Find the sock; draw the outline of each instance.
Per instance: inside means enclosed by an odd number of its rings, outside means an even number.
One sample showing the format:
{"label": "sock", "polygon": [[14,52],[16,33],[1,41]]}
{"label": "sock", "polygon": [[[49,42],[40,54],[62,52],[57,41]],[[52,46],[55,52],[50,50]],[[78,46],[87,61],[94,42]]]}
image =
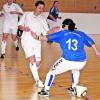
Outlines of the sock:
{"label": "sock", "polygon": [[7,42],[6,41],[2,41],[1,48],[1,54],[5,54],[5,50],[7,45]]}
{"label": "sock", "polygon": [[76,87],[77,83],[78,85],[80,73],[78,70],[74,71],[76,70],[72,71],[72,87]]}
{"label": "sock", "polygon": [[18,40],[14,41],[15,48],[16,47],[18,46]]}
{"label": "sock", "polygon": [[54,75],[50,72],[49,72],[46,77],[44,90],[46,91],[50,90],[50,88],[54,80],[55,76],[56,75]]}
{"label": "sock", "polygon": [[36,63],[31,64],[30,62],[30,68],[33,76],[36,82],[39,80],[39,77],[37,68]]}

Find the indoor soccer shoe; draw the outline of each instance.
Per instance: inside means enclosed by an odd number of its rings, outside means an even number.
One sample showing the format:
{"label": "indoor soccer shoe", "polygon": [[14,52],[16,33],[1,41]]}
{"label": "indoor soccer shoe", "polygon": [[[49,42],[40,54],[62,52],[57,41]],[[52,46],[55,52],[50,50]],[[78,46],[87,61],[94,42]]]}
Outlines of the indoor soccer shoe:
{"label": "indoor soccer shoe", "polygon": [[16,50],[17,51],[19,51],[19,47],[17,45]]}
{"label": "indoor soccer shoe", "polygon": [[42,88],[44,87],[44,85],[42,81],[40,80],[39,79],[36,83],[36,86]]}
{"label": "indoor soccer shoe", "polygon": [[68,93],[70,93],[76,95],[77,95],[76,88],[74,87],[70,87],[67,89]]}
{"label": "indoor soccer shoe", "polygon": [[44,91],[44,89],[43,89],[39,92],[37,93],[42,96],[47,97],[49,96],[49,92],[48,91]]}
{"label": "indoor soccer shoe", "polygon": [[5,54],[1,54],[1,58],[4,59],[5,58]]}

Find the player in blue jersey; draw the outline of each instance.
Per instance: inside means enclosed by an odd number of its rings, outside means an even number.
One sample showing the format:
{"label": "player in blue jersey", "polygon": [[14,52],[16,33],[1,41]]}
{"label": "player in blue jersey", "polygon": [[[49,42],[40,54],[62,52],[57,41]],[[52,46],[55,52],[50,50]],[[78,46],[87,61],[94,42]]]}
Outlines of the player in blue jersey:
{"label": "player in blue jersey", "polygon": [[50,10],[49,13],[48,18],[47,16],[47,21],[50,29],[51,29],[56,26],[60,26],[59,25],[57,21],[57,19],[61,19],[61,17],[59,17],[59,12],[58,5],[59,7],[59,2],[60,1],[56,0],[53,2],[53,5]]}
{"label": "player in blue jersey", "polygon": [[73,91],[73,90],[77,85],[79,81],[80,72],[81,68],[82,70],[86,64],[87,59],[86,58],[86,53],[84,47],[85,46],[92,47],[96,55],[100,57],[100,54],[95,45],[95,42],[88,36],[83,32],[76,30],[75,29],[75,22],[74,24],[73,20],[69,19],[65,19],[62,24],[62,26],[63,30],[60,31],[53,34],[49,34],[47,37],[41,36],[40,39],[45,40],[52,41],[60,44],[60,46],[62,50],[62,57],[59,58],[54,64],[51,69],[48,73],[46,77],[45,83],[45,87],[40,91],[42,92],[39,92],[39,94],[45,96],[49,96],[49,91],[52,84],[55,77],[55,75],[57,75],[65,72],[71,70],[72,72],[72,87],[68,88],[68,90]]}

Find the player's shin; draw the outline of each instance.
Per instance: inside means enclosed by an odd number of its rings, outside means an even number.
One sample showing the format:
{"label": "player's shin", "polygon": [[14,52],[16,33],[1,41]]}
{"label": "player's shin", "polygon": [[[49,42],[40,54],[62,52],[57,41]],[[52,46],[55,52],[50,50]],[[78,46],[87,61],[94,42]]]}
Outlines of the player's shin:
{"label": "player's shin", "polygon": [[37,86],[40,87],[44,87],[43,82],[39,79],[38,70],[36,64],[37,63],[30,63],[30,68],[33,76],[35,80]]}
{"label": "player's shin", "polygon": [[79,70],[75,70],[73,71],[72,72],[72,87],[76,87],[77,83],[78,85],[80,73]]}
{"label": "player's shin", "polygon": [[39,80],[39,77],[36,65],[36,63],[32,63],[34,64],[30,63],[30,68],[33,76],[35,80],[35,81]]}
{"label": "player's shin", "polygon": [[6,41],[2,41],[1,48],[1,54],[5,54],[5,51],[7,43]]}
{"label": "player's shin", "polygon": [[50,90],[50,88],[54,80],[55,76],[52,72],[49,72],[46,77],[45,84],[45,88],[44,89],[45,91]]}

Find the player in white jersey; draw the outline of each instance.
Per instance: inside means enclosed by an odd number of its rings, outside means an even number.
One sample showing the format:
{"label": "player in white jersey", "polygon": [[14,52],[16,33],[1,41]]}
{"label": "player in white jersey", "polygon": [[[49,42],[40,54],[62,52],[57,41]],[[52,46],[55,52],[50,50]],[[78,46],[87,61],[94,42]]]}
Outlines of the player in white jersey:
{"label": "player in white jersey", "polygon": [[23,32],[21,39],[22,47],[24,50],[26,57],[27,58],[29,58],[29,62],[30,60],[29,64],[32,74],[36,82],[36,84],[38,87],[42,87],[44,86],[42,82],[39,77],[38,73],[38,69],[40,65],[41,59],[41,42],[38,40],[34,39],[34,34],[35,32],[37,36],[42,35],[40,34],[45,35],[47,34],[45,33],[47,33],[49,29],[48,30],[48,25],[45,18],[40,14],[43,12],[45,5],[46,4],[42,1],[37,1],[35,4],[35,8],[34,12],[29,12],[24,14],[19,23],[19,28],[24,31]]}
{"label": "player in white jersey", "polygon": [[7,46],[7,41],[9,33],[12,33],[12,40],[14,41],[14,45],[15,45],[17,52],[19,50],[17,36],[16,38],[17,34],[17,31],[18,27],[17,29],[18,25],[18,16],[23,14],[23,10],[21,9],[19,5],[14,3],[14,0],[7,0],[7,3],[4,4],[2,8],[2,10],[0,16],[4,16],[3,29],[2,46],[1,44],[1,58],[4,58],[5,54],[6,44]]}

